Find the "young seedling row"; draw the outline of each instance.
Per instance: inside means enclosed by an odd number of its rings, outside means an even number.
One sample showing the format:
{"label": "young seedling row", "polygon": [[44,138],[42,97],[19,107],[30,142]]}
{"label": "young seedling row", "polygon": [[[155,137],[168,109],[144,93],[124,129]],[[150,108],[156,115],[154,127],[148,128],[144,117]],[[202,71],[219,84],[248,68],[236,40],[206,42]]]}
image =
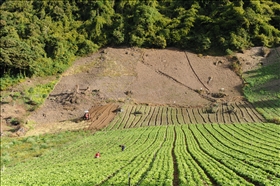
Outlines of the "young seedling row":
{"label": "young seedling row", "polygon": [[256,103],[254,105],[259,112],[266,118],[270,121],[274,122],[275,123],[280,123],[280,103],[279,99],[277,100],[271,100],[261,99],[263,100],[259,101]]}
{"label": "young seedling row", "polygon": [[106,128],[109,129],[120,129],[137,127],[148,126],[175,125],[173,124],[187,124],[226,123],[240,123],[263,122],[264,119],[249,103],[245,102],[239,102],[229,105],[221,104],[215,107],[217,108],[210,108],[210,110],[206,108],[178,108],[159,106],[132,105],[127,105],[123,106],[123,112],[118,113],[111,125]]}

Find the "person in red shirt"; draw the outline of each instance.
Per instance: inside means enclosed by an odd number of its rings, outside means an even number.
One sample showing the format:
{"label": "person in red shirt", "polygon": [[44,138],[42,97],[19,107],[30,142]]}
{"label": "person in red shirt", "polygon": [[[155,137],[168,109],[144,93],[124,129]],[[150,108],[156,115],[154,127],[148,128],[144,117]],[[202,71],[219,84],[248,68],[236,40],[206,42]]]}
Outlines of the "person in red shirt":
{"label": "person in red shirt", "polygon": [[89,120],[89,113],[85,113],[85,119],[88,120]]}
{"label": "person in red shirt", "polygon": [[98,151],[95,155],[95,158],[99,158],[100,157],[100,153]]}
{"label": "person in red shirt", "polygon": [[85,111],[84,118],[85,120],[89,120],[90,118],[89,112],[87,111]]}

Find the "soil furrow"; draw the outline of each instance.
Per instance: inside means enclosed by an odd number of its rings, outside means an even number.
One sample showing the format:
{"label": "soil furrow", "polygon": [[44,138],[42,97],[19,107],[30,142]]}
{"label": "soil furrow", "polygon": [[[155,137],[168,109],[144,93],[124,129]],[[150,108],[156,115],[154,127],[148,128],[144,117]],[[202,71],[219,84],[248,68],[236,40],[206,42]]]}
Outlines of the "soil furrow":
{"label": "soil furrow", "polygon": [[[201,108],[197,108],[197,111],[200,117],[202,118],[204,124],[205,123],[210,123],[210,121],[209,121],[207,116],[205,115],[203,115],[203,110]],[[206,116],[206,117],[205,118],[205,116]]]}
{"label": "soil furrow", "polygon": [[189,109],[184,108],[180,109],[182,110],[182,113],[185,125],[186,124],[191,124],[192,122],[192,121],[189,115],[188,110]]}
{"label": "soil furrow", "polygon": [[130,128],[135,127],[136,124],[138,119],[140,119],[131,115],[134,115],[132,114],[139,110],[138,106],[133,106],[132,110],[130,111],[128,117],[129,117],[126,122],[124,128]]}
{"label": "soil furrow", "polygon": [[155,109],[156,111],[155,107],[150,107],[150,109],[148,115],[147,124],[148,126],[152,126],[153,124],[152,125],[153,121],[152,122],[153,118],[153,117],[155,114]]}
{"label": "soil furrow", "polygon": [[172,148],[172,152],[171,155],[172,153],[173,167],[174,171],[173,172],[173,186],[175,186],[179,185],[180,181],[179,183],[179,171],[178,164],[175,153],[175,149],[177,138],[177,134],[175,128],[176,127],[173,127],[174,131],[174,135]]}
{"label": "soil furrow", "polygon": [[132,105],[128,105],[125,109],[126,109],[124,113],[125,113],[121,119],[117,128],[117,129],[121,129],[123,126],[125,122],[126,124],[126,122],[130,116],[130,114],[134,108]]}
{"label": "soil furrow", "polygon": [[198,114],[198,109],[197,108],[193,108],[192,110],[193,114],[196,119],[197,123],[201,123],[200,124],[204,123],[203,119],[199,113]]}
{"label": "soil furrow", "polygon": [[162,108],[163,107],[158,107],[157,112],[156,118],[155,121],[155,126],[159,126],[161,123],[161,114],[162,110],[161,112]]}
{"label": "soil furrow", "polygon": [[161,125],[167,125],[168,124],[167,121],[167,114],[166,116],[167,112],[167,107],[162,107],[161,121]]}
{"label": "soil furrow", "polygon": [[[216,121],[216,116],[215,115],[217,114],[213,113],[207,113],[209,121],[211,122],[209,123],[215,123]],[[216,111],[219,112],[219,111],[220,110]]]}
{"label": "soil furrow", "polygon": [[149,107],[145,106],[145,109],[143,113],[143,120],[140,126],[142,127],[143,126],[148,126],[149,116],[151,108],[152,107]]}
{"label": "soil furrow", "polygon": [[247,105],[244,101],[242,105],[242,106],[248,114],[249,116],[250,117],[246,120],[249,120],[249,122],[256,122],[254,113],[252,113],[251,108],[247,107]]}
{"label": "soil furrow", "polygon": [[163,107],[160,107],[159,112],[158,110],[157,124],[155,125],[159,126],[162,125],[162,117]]}
{"label": "soil furrow", "polygon": [[178,124],[184,124],[184,122],[182,120],[182,116],[181,109],[177,108],[175,109],[176,119],[176,120]]}
{"label": "soil furrow", "polygon": [[113,114],[112,115],[113,111],[114,110],[118,108],[118,106],[116,105],[112,105],[105,111],[107,112],[103,111],[105,112],[103,113],[101,118],[99,119],[100,121],[97,126],[98,126],[99,129],[101,129],[105,127],[106,127],[106,125],[110,123],[114,118],[116,114],[115,113]]}
{"label": "soil furrow", "polygon": [[239,113],[238,111],[239,115],[239,119],[241,123],[247,123],[248,121],[245,116],[245,114],[243,110],[244,109],[241,109],[239,105],[241,104],[239,103],[234,103],[235,107],[238,108]]}
{"label": "soil furrow", "polygon": [[190,114],[192,117],[195,124],[198,124],[197,118],[195,114],[194,113],[194,108],[191,108],[189,114],[190,112]]}
{"label": "soil furrow", "polygon": [[222,107],[220,104],[218,112],[216,113],[217,123],[221,124],[219,123],[225,123],[224,120],[222,112]]}
{"label": "soil furrow", "polygon": [[123,118],[124,119],[120,122],[119,129],[123,129],[127,127],[126,126],[129,122],[127,121],[131,120],[131,114],[135,108],[135,106],[131,105],[130,105],[125,112],[126,112],[126,113]]}
{"label": "soil furrow", "polygon": [[172,120],[172,108],[168,107],[167,106],[166,112],[166,116],[167,120],[166,118],[167,122],[167,125],[173,125],[174,124]]}
{"label": "soil furrow", "polygon": [[[136,118],[135,119],[135,124],[132,126],[137,127],[141,127],[143,125],[143,121],[145,118],[145,112],[146,108],[142,105],[141,106],[137,106],[137,110],[134,112],[132,117]],[[136,112],[139,112],[139,114],[136,114]]]}
{"label": "soil furrow", "polygon": [[228,106],[222,105],[222,112],[225,125],[227,123],[231,123],[230,117],[228,113],[227,112],[227,107]]}

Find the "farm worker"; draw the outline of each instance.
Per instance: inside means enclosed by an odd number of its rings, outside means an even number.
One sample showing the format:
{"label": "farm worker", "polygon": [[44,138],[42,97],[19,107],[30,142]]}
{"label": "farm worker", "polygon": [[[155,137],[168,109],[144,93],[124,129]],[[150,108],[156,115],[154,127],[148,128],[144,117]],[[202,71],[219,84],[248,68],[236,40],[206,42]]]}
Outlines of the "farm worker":
{"label": "farm worker", "polygon": [[95,158],[99,158],[100,157],[100,153],[98,151],[95,155]]}
{"label": "farm worker", "polygon": [[120,146],[123,152],[125,150],[125,146],[124,145],[120,145]]}
{"label": "farm worker", "polygon": [[84,118],[85,120],[89,120],[90,119],[89,112],[90,111],[85,111]]}

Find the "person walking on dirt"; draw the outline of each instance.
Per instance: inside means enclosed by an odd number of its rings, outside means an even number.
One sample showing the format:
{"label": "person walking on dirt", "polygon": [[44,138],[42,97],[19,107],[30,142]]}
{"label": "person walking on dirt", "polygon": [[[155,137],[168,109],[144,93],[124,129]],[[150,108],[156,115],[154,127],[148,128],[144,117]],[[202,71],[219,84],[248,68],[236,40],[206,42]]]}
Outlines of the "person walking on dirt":
{"label": "person walking on dirt", "polygon": [[95,155],[95,158],[100,158],[100,153],[98,151]]}

